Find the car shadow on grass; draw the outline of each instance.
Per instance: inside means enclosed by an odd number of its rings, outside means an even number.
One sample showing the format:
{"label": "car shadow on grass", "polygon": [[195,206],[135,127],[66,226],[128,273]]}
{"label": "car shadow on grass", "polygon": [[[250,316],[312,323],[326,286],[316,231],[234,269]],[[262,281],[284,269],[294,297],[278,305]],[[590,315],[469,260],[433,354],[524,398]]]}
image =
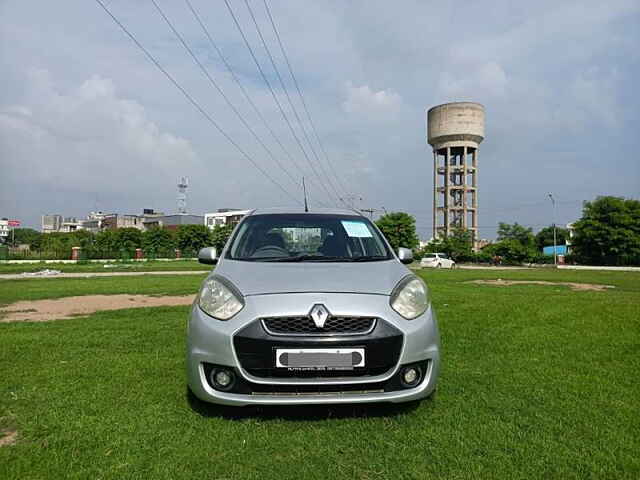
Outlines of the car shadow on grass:
{"label": "car shadow on grass", "polygon": [[435,406],[435,394],[424,400],[396,404],[390,403],[353,404],[343,405],[288,405],[278,406],[274,405],[239,407],[211,404],[199,399],[188,389],[186,395],[188,404],[194,412],[204,417],[221,418],[231,420],[259,419],[268,420],[313,421],[319,421],[331,419],[392,417],[412,413],[421,405],[430,409]]}

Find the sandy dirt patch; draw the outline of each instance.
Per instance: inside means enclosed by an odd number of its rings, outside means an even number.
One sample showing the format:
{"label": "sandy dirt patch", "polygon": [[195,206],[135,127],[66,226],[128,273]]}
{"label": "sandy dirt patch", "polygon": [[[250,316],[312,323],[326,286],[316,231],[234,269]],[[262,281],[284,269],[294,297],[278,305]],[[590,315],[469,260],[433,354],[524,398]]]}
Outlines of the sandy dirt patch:
{"label": "sandy dirt patch", "polygon": [[496,280],[477,280],[465,282],[466,283],[501,286],[520,285],[535,285],[558,286],[565,286],[575,291],[603,291],[615,288],[614,286],[609,285],[595,284],[564,282],[536,281],[518,280],[506,280],[498,279]]}
{"label": "sandy dirt patch", "polygon": [[18,432],[14,430],[0,430],[0,447],[13,445],[17,442]]}
{"label": "sandy dirt patch", "polygon": [[67,297],[56,299],[49,299],[17,302],[0,308],[0,322],[8,322],[31,321],[40,322],[84,316],[100,311],[132,308],[189,305],[193,302],[195,295],[179,296],[156,296],[120,294],[118,295],[94,295]]}

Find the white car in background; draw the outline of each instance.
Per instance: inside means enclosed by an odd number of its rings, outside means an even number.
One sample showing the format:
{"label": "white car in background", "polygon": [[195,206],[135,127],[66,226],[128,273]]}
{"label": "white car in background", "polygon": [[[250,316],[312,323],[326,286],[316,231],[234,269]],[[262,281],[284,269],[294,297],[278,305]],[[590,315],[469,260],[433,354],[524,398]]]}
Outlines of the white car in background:
{"label": "white car in background", "polygon": [[441,253],[428,253],[423,256],[420,262],[420,266],[424,268],[448,268],[452,269],[456,267],[456,265],[454,261],[448,258],[447,254]]}

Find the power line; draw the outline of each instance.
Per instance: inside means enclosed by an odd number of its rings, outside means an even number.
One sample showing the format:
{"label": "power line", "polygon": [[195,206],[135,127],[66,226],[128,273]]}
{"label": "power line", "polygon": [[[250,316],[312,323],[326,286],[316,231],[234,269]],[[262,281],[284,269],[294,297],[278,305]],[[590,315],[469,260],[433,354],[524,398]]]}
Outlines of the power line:
{"label": "power line", "polygon": [[241,148],[239,144],[227,133],[219,125],[211,116],[177,81],[158,61],[137,39],[117,18],[105,5],[102,0],[95,0],[111,18],[148,58],[170,81],[187,99],[214,127],[223,136],[258,170],[268,179],[288,196],[297,203],[301,203],[294,196],[257,164],[253,158]]}
{"label": "power line", "polygon": [[[249,94],[241,81],[236,74],[234,70],[213,38],[210,32],[193,6],[190,0],[185,0],[185,2],[203,31],[208,40],[234,81],[237,85],[245,98],[270,134],[296,168],[304,175],[304,171],[284,145],[280,139],[273,130]],[[326,206],[325,202],[317,202]]]}
{"label": "power line", "polygon": [[[294,115],[300,129],[314,157],[320,166],[329,184],[334,191],[335,197],[339,199],[340,195],[335,188],[330,178],[326,173],[318,156],[311,142],[304,126],[299,116],[296,108],[291,98],[270,50],[263,35],[250,4],[248,0],[244,0],[262,44],[279,81],[288,103]],[[305,156],[315,174],[320,178],[313,164],[305,152]],[[323,183],[323,186],[331,198],[331,195]]]}
{"label": "power line", "polygon": [[241,26],[228,0],[224,0],[226,6],[243,40],[245,45],[249,51],[253,60],[256,65],[263,80],[267,86],[284,120],[306,159],[308,163],[312,166],[312,169],[320,181],[321,184],[327,193],[330,199],[332,199],[332,197],[322,180],[313,167],[311,162],[303,146],[294,129],[274,91],[272,86],[262,68],[250,44],[247,39]]}
{"label": "power line", "polygon": [[[520,226],[530,228],[548,227],[552,225],[550,224],[517,224]],[[498,229],[501,225],[493,225],[489,226],[479,226],[474,228],[483,229]],[[420,230],[425,231],[431,230],[432,227],[428,226],[416,226],[416,230]],[[556,224],[563,224],[561,221]],[[569,221],[565,223],[570,223]]]}
{"label": "power line", "polygon": [[238,118],[251,134],[267,153],[285,173],[293,183],[297,187],[297,182],[291,174],[280,162],[248,123],[242,115],[237,109],[197,57],[193,51],[186,42],[183,37],[176,29],[155,0],[151,0],[156,9],[187,51],[211,84],[215,88]]}
{"label": "power line", "polygon": [[[483,207],[483,211],[493,212],[512,211],[526,208],[546,205],[547,204],[546,200],[545,201],[527,204],[523,204],[507,207],[494,208],[488,207]],[[414,216],[431,216],[433,211],[429,210],[408,210],[409,213]],[[565,201],[557,201],[556,203],[559,205],[571,205],[585,202],[582,200],[567,200]],[[404,211],[402,208],[398,211]]]}
{"label": "power line", "polygon": [[263,0],[264,5],[271,24],[281,50],[294,84],[296,88],[307,117],[319,146],[329,167],[336,179],[336,182],[341,190],[346,192],[347,190],[341,182],[341,178],[337,174],[327,154],[316,128],[299,85],[296,78],[279,33],[274,21],[271,11],[268,5],[267,0]]}

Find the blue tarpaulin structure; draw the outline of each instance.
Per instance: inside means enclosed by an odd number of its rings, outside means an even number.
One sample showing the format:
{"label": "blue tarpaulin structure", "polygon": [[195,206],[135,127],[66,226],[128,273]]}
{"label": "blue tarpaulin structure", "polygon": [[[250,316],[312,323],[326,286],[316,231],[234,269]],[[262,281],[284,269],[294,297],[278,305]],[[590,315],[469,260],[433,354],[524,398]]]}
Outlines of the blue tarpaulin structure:
{"label": "blue tarpaulin structure", "polygon": [[565,245],[556,245],[555,247],[553,246],[548,246],[543,248],[543,254],[546,255],[554,255],[554,247],[555,249],[556,255],[567,255],[567,246]]}

